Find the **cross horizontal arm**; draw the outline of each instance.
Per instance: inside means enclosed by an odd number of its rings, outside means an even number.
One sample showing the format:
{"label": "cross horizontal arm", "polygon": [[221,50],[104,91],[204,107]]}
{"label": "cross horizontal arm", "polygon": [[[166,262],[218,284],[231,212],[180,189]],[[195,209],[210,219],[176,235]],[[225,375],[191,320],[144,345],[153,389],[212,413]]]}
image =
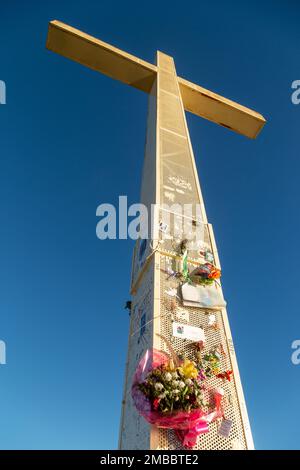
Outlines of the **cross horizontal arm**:
{"label": "cross horizontal arm", "polygon": [[178,80],[181,94],[185,110],[202,117],[250,138],[256,138],[266,122],[265,118],[260,114],[252,110],[237,103],[179,77]]}
{"label": "cross horizontal arm", "polygon": [[[53,51],[106,75],[143,91],[149,93],[156,77],[157,67],[91,36],[80,31],[59,21],[50,21],[47,42],[47,48]],[[221,125],[248,137],[255,138],[265,123],[265,119],[260,114],[190,82],[182,78],[178,77],[180,89],[185,110]]]}
{"label": "cross horizontal arm", "polygon": [[80,31],[59,21],[50,21],[47,42],[47,48],[55,52],[115,79],[137,88],[145,92],[149,93],[156,76],[157,67],[91,36]]}

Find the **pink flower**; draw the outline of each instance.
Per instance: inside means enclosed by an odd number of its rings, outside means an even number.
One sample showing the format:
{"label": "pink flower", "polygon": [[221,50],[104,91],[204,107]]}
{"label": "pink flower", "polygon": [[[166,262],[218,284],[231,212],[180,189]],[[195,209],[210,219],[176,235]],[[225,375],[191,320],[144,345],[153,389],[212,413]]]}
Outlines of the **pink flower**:
{"label": "pink flower", "polygon": [[197,379],[201,381],[206,379],[206,375],[205,377],[204,373],[202,369],[200,370],[199,371]]}

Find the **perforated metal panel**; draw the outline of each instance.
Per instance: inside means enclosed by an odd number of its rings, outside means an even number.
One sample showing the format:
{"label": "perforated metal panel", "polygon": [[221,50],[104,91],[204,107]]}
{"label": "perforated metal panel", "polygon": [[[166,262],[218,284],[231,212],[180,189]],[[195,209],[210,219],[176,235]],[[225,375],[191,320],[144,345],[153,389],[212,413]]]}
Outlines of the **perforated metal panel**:
{"label": "perforated metal panel", "polygon": [[143,280],[135,296],[133,296],[130,320],[130,325],[126,371],[122,409],[122,414],[120,430],[120,438],[119,447],[122,449],[128,449],[132,450],[139,449],[148,449],[150,445],[150,427],[143,417],[138,414],[133,403],[131,395],[131,387],[134,374],[138,363],[147,349],[152,347],[153,341],[153,319],[154,267],[152,261],[144,273]]}
{"label": "perforated metal panel", "polygon": [[[221,311],[214,311],[219,329],[217,331],[213,328],[208,326],[208,316],[211,312],[197,308],[187,307],[183,308],[189,312],[189,321],[185,322],[182,317],[172,313],[168,306],[168,302],[162,302],[161,307],[161,312],[160,333],[169,339],[175,351],[179,354],[183,354],[192,360],[196,359],[191,341],[181,339],[172,336],[172,321],[177,321],[204,329],[206,339],[204,352],[208,352],[213,348],[222,343],[226,356],[222,355],[221,364],[221,370],[227,370],[232,369],[232,365],[226,338],[224,331],[224,325]],[[218,429],[220,421],[209,424],[210,432],[199,437],[195,449],[231,449],[238,446],[243,449],[247,449],[245,438],[242,419],[237,398],[237,393],[235,383],[235,379],[225,382],[215,376],[205,381],[205,385],[209,388],[213,389],[221,386],[225,392],[225,417],[233,422],[232,428],[229,437],[225,438],[218,435]],[[159,430],[159,449],[183,449],[173,431],[165,430]],[[174,279],[168,279],[168,275],[163,272],[169,264],[167,256],[161,256],[161,299],[166,296],[165,291],[171,287],[178,288],[179,282]],[[160,349],[168,352],[165,342],[161,338],[160,343]],[[177,307],[182,309],[181,302],[177,300]]]}

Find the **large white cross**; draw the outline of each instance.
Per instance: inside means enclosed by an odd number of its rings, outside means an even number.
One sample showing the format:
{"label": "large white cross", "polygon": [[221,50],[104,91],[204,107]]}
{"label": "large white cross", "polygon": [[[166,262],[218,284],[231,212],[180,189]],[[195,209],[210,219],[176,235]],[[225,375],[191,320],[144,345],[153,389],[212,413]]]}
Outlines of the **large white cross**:
{"label": "large white cross", "polygon": [[[52,21],[49,26],[47,45],[49,49],[95,70],[136,88],[149,94],[147,133],[141,195],[141,201],[149,208],[152,203],[159,207],[158,217],[162,217],[162,206],[169,203],[179,204],[196,203],[202,208],[198,222],[203,225],[203,246],[211,252],[215,265],[220,268],[220,263],[212,226],[208,223],[184,111],[188,111],[251,138],[255,138],[265,123],[263,116],[247,108],[177,76],[173,58],[158,51],[156,65],[151,64],[58,21]],[[234,448],[253,449],[253,442],[234,349],[228,319],[226,307],[214,312],[216,322],[213,329],[209,322],[210,316],[206,310],[189,306],[185,308],[184,316],[179,301],[169,297],[170,292],[177,292],[179,280],[166,274],[177,255],[172,243],[161,245],[161,249],[153,250],[153,244],[138,240],[134,251],[131,288],[132,298],[131,320],[119,444],[120,449],[164,449],[181,448],[173,432],[149,426],[137,413],[133,405],[130,393],[133,375],[138,361],[147,348],[165,349],[166,345],[162,337],[172,342],[173,348],[179,353],[190,354],[189,343],[172,335],[172,322],[177,314],[183,322],[195,327],[204,327],[207,350],[221,344],[224,352],[222,368],[233,370],[233,380],[223,385],[227,399],[225,416],[233,422],[229,438],[220,438],[216,423],[212,423],[210,432],[200,437],[197,444],[197,449],[229,449]],[[201,254],[197,250],[189,252],[189,263],[201,263]],[[156,243],[160,238],[158,219],[152,236]],[[219,386],[218,379],[211,378],[210,387]],[[221,294],[222,288],[216,284],[216,288]],[[121,280],[116,278],[116,287]]]}

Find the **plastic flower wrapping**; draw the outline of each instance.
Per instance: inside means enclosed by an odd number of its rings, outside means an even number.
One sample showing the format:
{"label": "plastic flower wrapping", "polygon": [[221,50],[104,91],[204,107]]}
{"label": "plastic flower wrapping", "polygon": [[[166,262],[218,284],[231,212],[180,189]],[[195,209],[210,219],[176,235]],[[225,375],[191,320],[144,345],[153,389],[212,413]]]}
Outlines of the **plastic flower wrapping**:
{"label": "plastic flower wrapping", "polygon": [[203,285],[211,285],[213,284],[215,280],[220,279],[221,275],[221,271],[212,264],[210,263],[200,264],[197,268],[194,269],[190,275],[190,279],[195,283]]}
{"label": "plastic flower wrapping", "polygon": [[[133,379],[132,392],[133,401],[139,413],[150,423],[160,428],[173,429],[181,443],[187,448],[194,448],[198,436],[209,431],[208,423],[223,416],[222,405],[223,389],[219,388],[208,392],[202,382],[206,377],[205,371],[197,366],[195,362],[188,359],[180,359],[157,350],[147,350],[139,363]],[[209,394],[210,400],[204,399]]]}

